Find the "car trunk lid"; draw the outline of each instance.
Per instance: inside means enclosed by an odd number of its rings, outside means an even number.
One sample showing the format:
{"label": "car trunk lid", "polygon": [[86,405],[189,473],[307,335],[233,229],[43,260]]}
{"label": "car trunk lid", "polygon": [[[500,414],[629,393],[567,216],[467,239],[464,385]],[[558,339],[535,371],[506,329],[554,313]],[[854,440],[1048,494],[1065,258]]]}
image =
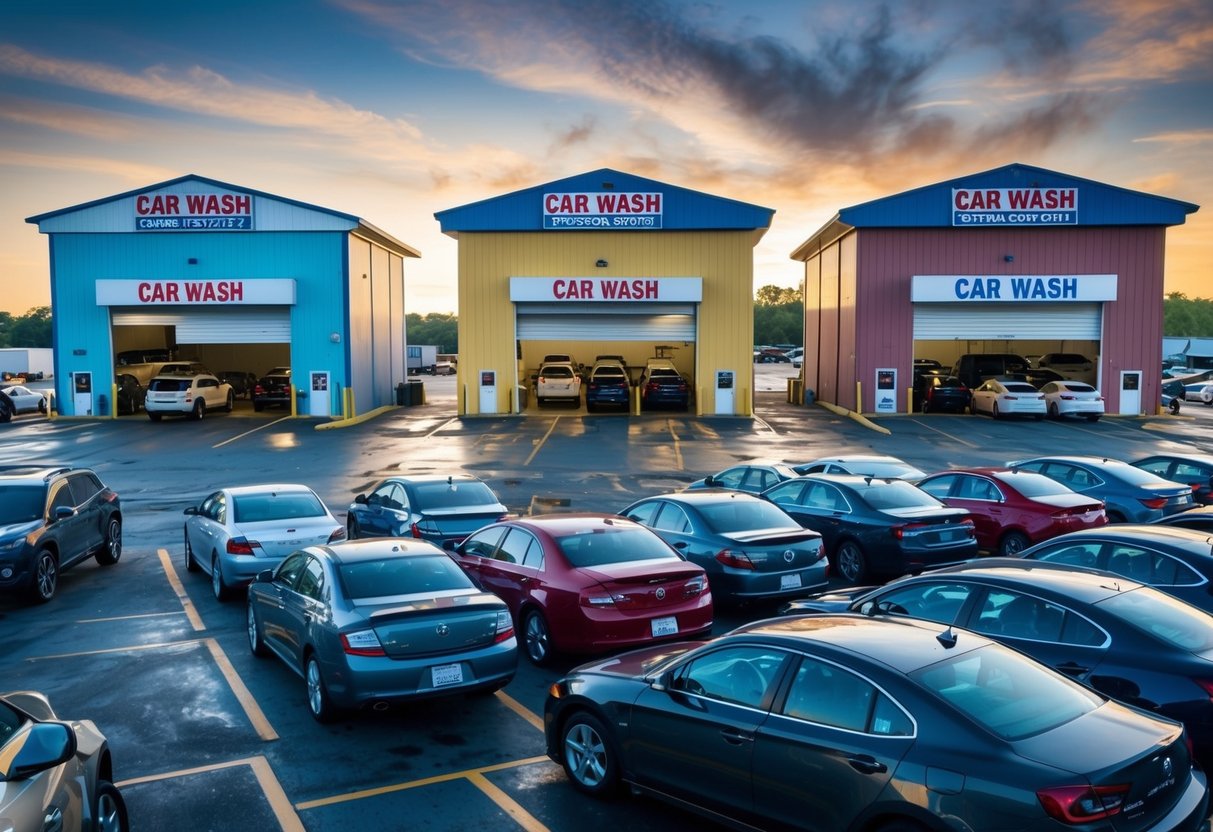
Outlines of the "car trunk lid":
{"label": "car trunk lid", "polygon": [[332,534],[340,528],[332,519],[325,517],[303,517],[288,521],[278,520],[240,524],[237,529],[238,535],[245,537],[250,543],[255,542],[259,544],[264,557],[281,558],[300,548],[313,545],[323,545],[329,542]]}
{"label": "car trunk lid", "polygon": [[494,643],[498,632],[499,612],[506,610],[505,602],[490,593],[469,593],[465,590],[454,590],[449,592],[396,598],[373,605],[357,604],[356,608],[367,616],[387,656],[394,658],[440,655],[488,646]]}
{"label": "car trunk lid", "polygon": [[699,566],[680,560],[662,560],[620,563],[583,568],[583,573],[599,582],[597,587],[583,589],[583,595],[599,597],[610,596],[617,608],[627,610],[645,610],[666,608],[680,605],[702,593],[706,584],[703,570]]}
{"label": "car trunk lid", "polygon": [[736,544],[739,551],[743,551],[756,572],[777,572],[802,569],[818,561],[822,553],[822,540],[820,534],[808,530],[776,528],[723,534],[724,538]]}

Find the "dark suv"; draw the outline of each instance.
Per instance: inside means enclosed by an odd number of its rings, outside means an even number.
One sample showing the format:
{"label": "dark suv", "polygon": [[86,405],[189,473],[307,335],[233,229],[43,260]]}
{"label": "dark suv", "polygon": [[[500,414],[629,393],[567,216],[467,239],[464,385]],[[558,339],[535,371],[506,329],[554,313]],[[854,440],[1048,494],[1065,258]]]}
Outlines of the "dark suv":
{"label": "dark suv", "polygon": [[83,468],[0,465],[0,593],[25,593],[34,602],[44,603],[52,599],[56,591],[60,572],[93,555],[101,566],[118,563],[122,550],[122,518],[118,494],[102,483],[95,472]]}
{"label": "dark suv", "polygon": [[289,407],[291,400],[291,367],[276,367],[267,372],[254,386],[252,392],[253,409],[259,412],[268,406],[280,405]]}

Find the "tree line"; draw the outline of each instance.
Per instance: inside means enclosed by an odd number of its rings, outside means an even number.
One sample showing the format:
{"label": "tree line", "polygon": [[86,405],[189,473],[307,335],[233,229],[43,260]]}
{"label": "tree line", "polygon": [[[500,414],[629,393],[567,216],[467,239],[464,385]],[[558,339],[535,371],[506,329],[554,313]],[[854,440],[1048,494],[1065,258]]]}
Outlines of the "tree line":
{"label": "tree line", "polygon": [[0,311],[0,348],[35,348],[52,346],[52,321],[50,306],[32,308],[23,315],[14,315],[8,312]]}

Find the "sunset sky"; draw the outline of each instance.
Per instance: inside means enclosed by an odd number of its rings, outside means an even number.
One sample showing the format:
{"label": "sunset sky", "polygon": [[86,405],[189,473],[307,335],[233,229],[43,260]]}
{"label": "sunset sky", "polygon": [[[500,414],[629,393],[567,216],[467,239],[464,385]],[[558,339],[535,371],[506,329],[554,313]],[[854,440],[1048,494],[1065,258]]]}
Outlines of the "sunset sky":
{"label": "sunset sky", "polygon": [[1203,205],[1184,225],[1168,230],[1166,290],[1213,298],[1213,1],[1124,0],[985,2],[914,0],[771,0],[668,2],[661,0],[210,0],[201,4],[144,0],[2,0],[0,15],[0,309],[18,314],[49,302],[48,242],[25,218],[191,173],[357,215],[421,251],[422,260],[405,263],[408,312],[456,312],[456,241],[441,235],[433,212],[605,166],[776,209],[773,225],[756,251],[755,285],[796,286],[802,273],[788,254],[844,206],[1016,161]]}

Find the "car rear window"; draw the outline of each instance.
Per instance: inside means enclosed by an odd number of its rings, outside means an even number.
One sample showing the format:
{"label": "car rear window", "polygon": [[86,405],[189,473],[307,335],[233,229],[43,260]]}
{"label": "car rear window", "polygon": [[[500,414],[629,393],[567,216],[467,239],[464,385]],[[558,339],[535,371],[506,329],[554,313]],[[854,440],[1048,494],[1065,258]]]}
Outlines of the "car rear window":
{"label": "car rear window", "polygon": [[571,565],[578,568],[645,560],[681,560],[659,537],[642,528],[596,528],[592,530],[570,534],[556,538],[557,545]]}
{"label": "car rear window", "polygon": [[1019,393],[1038,393],[1039,391],[1031,385],[1026,383],[1005,383],[1005,388],[1008,392]]}
{"label": "car rear window", "polygon": [[25,523],[39,519],[43,516],[43,510],[45,503],[46,488],[42,485],[0,485],[0,526]]}
{"label": "car rear window", "polygon": [[324,516],[327,512],[317,496],[309,492],[277,492],[273,493],[238,495],[233,496],[234,523],[250,523],[308,517]]}
{"label": "car rear window", "polygon": [[870,485],[860,491],[864,499],[872,508],[880,510],[921,507],[942,508],[943,503],[910,483],[901,480],[889,481],[879,481],[873,480]]}
{"label": "car rear window", "polygon": [[1012,473],[994,474],[996,478],[1006,483],[1026,497],[1035,497],[1059,495],[1073,493],[1072,489],[1049,477],[1039,474],[1022,471]]}
{"label": "car rear window", "polygon": [[780,508],[763,500],[749,500],[728,499],[713,503],[700,503],[696,506],[710,530],[716,533],[729,533],[765,529],[801,529],[799,525]]}
{"label": "car rear window", "polygon": [[543,376],[555,378],[567,378],[573,376],[572,368],[560,365],[548,366],[541,369],[540,374]]}
{"label": "car rear window", "polygon": [[1129,626],[1181,649],[1194,653],[1202,653],[1213,649],[1213,617],[1199,609],[1150,587],[1139,587],[1132,590],[1119,593],[1100,602],[1098,606],[1116,616]]}
{"label": "car rear window", "polygon": [[660,381],[664,383],[682,381],[681,376],[675,369],[655,368],[650,372],[650,378],[655,381]]}
{"label": "car rear window", "polygon": [[1012,741],[1042,733],[1067,723],[1099,707],[1104,701],[1095,694],[1069,679],[1008,648],[995,644],[990,644],[910,673],[910,678],[935,694],[966,716],[1005,740]]}
{"label": "car rear window", "polygon": [[472,506],[499,504],[497,497],[487,485],[481,482],[438,482],[414,485],[413,489],[417,507],[421,509],[439,509]]}
{"label": "car rear window", "polygon": [[384,559],[342,564],[338,570],[348,598],[355,601],[383,597],[470,589],[475,587],[463,571],[446,555],[395,556]]}
{"label": "car rear window", "polygon": [[1067,382],[1062,385],[1065,389],[1074,392],[1083,392],[1081,393],[1095,392],[1095,388],[1088,384],[1072,382]]}
{"label": "car rear window", "polygon": [[624,381],[628,378],[626,374],[621,368],[615,367],[605,367],[594,370],[593,375],[593,379],[597,381]]}
{"label": "car rear window", "polygon": [[166,392],[182,392],[190,390],[192,379],[167,379],[155,378],[150,383],[149,388],[151,391]]}

